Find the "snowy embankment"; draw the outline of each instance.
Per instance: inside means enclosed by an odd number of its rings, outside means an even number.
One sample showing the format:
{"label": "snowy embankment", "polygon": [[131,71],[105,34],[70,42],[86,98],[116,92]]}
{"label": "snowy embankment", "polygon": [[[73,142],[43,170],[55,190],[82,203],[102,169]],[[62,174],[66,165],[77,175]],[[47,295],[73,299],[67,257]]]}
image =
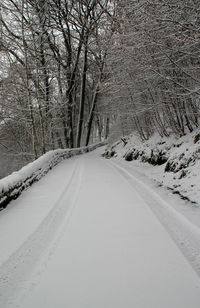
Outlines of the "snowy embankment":
{"label": "snowy embankment", "polygon": [[136,136],[130,136],[121,140],[108,148],[104,155],[108,158],[117,156],[123,158],[127,161],[137,160],[137,164],[139,164],[146,176],[157,181],[160,186],[166,187],[174,193],[180,195],[182,199],[187,200],[195,204],[200,204],[200,159],[200,133],[198,129],[196,131],[179,138],[174,136],[160,138],[157,134],[145,142],[141,142]]}
{"label": "snowy embankment", "polygon": [[16,199],[22,192],[24,190],[30,186],[35,182],[39,180],[51,170],[55,166],[63,160],[71,157],[77,155],[92,151],[101,146],[105,143],[99,143],[86,147],[71,149],[59,149],[50,151],[43,155],[41,157],[25,166],[17,172],[14,172],[10,175],[0,180],[0,210],[6,207],[10,201]]}
{"label": "snowy embankment", "polygon": [[166,138],[161,138],[155,135],[149,140],[144,143],[134,136],[129,136],[109,147],[107,149],[103,155],[108,158],[113,157],[110,161],[124,176],[132,186],[137,188],[159,220],[165,227],[196,272],[200,275],[200,248],[199,244],[200,236],[200,166],[200,137],[199,130],[179,138],[173,136]]}

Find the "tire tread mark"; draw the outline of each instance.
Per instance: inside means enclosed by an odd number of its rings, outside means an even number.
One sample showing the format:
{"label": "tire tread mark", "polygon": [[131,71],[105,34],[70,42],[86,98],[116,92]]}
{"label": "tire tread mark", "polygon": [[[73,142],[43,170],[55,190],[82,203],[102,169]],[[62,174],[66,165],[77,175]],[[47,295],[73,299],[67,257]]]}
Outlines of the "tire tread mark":
{"label": "tire tread mark", "polygon": [[[70,207],[74,200],[74,198],[70,198],[71,189],[73,188],[73,194],[78,196],[78,189],[80,189],[80,185],[77,185],[77,177],[81,182],[81,161],[79,158],[67,184],[53,207],[37,228],[15,252],[0,266],[0,307],[9,307],[13,304],[15,304],[15,298],[17,294],[27,282],[32,272],[38,261],[51,244],[56,241],[55,237],[65,220],[69,210],[70,212]],[[63,201],[68,198],[67,204]]]}
{"label": "tire tread mark", "polygon": [[192,224],[186,217],[177,211],[173,208],[154,191],[146,184],[140,180],[135,176],[129,172],[123,167],[113,162],[107,164],[112,168],[131,185],[142,198],[149,207],[160,222],[165,228],[194,270],[200,277],[200,230],[197,226]]}

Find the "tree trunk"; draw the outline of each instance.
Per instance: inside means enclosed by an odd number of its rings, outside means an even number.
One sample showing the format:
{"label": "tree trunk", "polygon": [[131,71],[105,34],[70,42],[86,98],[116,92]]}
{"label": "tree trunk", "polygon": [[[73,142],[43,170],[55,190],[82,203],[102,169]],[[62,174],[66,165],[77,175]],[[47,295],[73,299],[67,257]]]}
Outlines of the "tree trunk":
{"label": "tree trunk", "polygon": [[85,44],[84,57],[83,67],[82,76],[81,92],[80,103],[79,116],[78,121],[77,138],[77,147],[80,147],[81,143],[82,131],[83,124],[84,112],[85,103],[86,89],[86,82],[87,64],[87,40]]}
{"label": "tree trunk", "polygon": [[86,146],[88,146],[90,138],[92,126],[92,124],[94,116],[94,111],[96,106],[98,94],[97,89],[96,90],[93,96],[92,104],[90,112],[89,117],[87,124],[86,140],[85,145]]}

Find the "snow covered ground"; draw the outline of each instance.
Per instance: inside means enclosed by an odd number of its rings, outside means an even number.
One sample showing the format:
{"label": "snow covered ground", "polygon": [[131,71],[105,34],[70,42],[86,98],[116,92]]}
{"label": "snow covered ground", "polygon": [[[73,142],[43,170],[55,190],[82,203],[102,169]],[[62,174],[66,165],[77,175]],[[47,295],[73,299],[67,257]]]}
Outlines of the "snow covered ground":
{"label": "snow covered ground", "polygon": [[18,171],[14,172],[8,176],[4,178],[0,179],[0,211],[7,206],[11,200],[17,199],[21,192],[31,186],[33,183],[39,180],[44,176],[54,167],[63,160],[69,158],[73,156],[78,155],[92,151],[105,143],[102,142],[100,143],[94,144],[86,147],[69,149],[62,149],[52,150],[46,153],[34,161],[28,164],[22,168]]}
{"label": "snow covered ground", "polygon": [[[146,176],[157,181],[158,184],[172,190],[174,193],[178,194],[183,198],[187,199],[197,206],[200,206],[200,131],[198,130],[181,137],[171,136],[162,138],[156,134],[147,141],[143,142],[138,138],[135,135],[126,137],[127,143],[124,147],[124,142],[119,142],[112,147],[115,152],[117,157],[121,159],[127,155],[131,155],[133,160],[131,163],[138,167]],[[148,163],[143,163],[149,160],[152,164],[158,158],[167,161],[161,165],[156,165],[154,166]],[[168,172],[164,171],[168,169]]]}
{"label": "snow covered ground", "polygon": [[[200,298],[200,272],[198,268],[200,235],[198,219],[195,223],[173,206],[177,199],[175,195],[169,195],[144,176],[138,166],[134,166],[127,162],[107,160],[101,157],[102,148],[93,152],[64,161],[57,166],[14,201],[0,214],[0,307],[36,308],[67,308],[119,308],[123,307],[130,308],[199,308]],[[195,263],[187,254],[183,255],[186,244],[193,248]],[[174,230],[170,229],[173,224]],[[180,249],[183,244],[184,250]]]}

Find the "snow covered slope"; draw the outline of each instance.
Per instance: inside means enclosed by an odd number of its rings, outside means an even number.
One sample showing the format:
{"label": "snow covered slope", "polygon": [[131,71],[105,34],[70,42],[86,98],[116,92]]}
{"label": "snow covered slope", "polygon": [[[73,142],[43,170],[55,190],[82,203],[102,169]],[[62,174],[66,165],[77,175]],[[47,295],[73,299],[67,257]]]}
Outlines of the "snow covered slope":
{"label": "snow covered slope", "polygon": [[[11,202],[10,206],[0,213],[0,307],[7,308],[42,308],[46,307],[51,308],[112,308],[134,308],[199,308],[200,298],[200,281],[197,268],[193,269],[171,237],[162,220],[162,215],[184,236],[183,230],[184,220],[180,226],[167,209],[171,201],[169,197],[164,200],[158,189],[148,184],[145,178],[126,170],[124,166],[101,157],[102,149],[96,151],[72,158],[61,163],[57,166],[16,200]],[[200,242],[200,236],[196,228],[192,228],[191,242]],[[161,217],[155,212],[154,207],[162,207],[162,213]]]}
{"label": "snow covered slope", "polygon": [[[155,135],[146,142],[141,142],[141,140],[135,136],[130,136],[115,144],[109,147],[105,156],[110,157],[121,157],[135,165],[139,164],[144,173],[151,179],[155,180],[162,186],[166,187],[176,194],[179,194],[182,198],[190,201],[198,206],[200,205],[200,131],[196,129],[196,131],[179,138],[174,136],[161,138],[160,136]],[[138,163],[142,161],[142,165]]]}

